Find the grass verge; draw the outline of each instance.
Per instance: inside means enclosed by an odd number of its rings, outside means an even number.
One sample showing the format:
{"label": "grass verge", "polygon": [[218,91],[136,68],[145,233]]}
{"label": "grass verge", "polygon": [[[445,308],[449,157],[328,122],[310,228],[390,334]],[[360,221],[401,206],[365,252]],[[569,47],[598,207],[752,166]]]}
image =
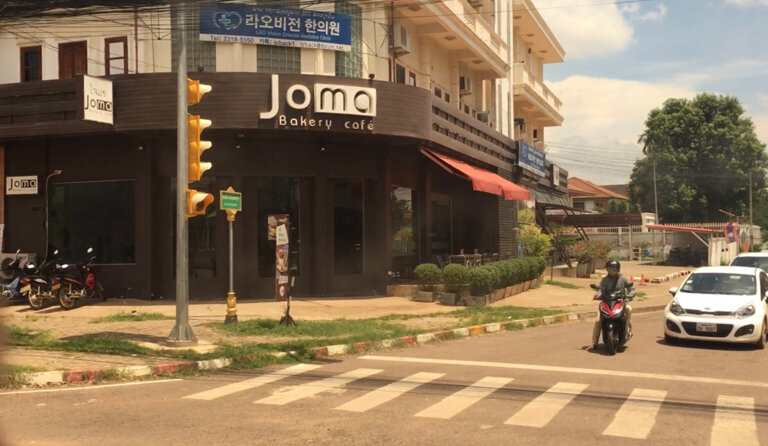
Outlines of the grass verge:
{"label": "grass verge", "polygon": [[157,320],[170,320],[175,318],[156,312],[143,312],[127,313],[122,311],[117,313],[93,319],[89,323],[129,322]]}
{"label": "grass verge", "polygon": [[0,388],[18,388],[27,385],[26,374],[42,371],[40,368],[27,366],[5,365],[0,365]]}
{"label": "grass verge", "polygon": [[559,287],[569,289],[577,289],[581,288],[580,286],[564,282],[552,280],[546,280],[545,284]]}

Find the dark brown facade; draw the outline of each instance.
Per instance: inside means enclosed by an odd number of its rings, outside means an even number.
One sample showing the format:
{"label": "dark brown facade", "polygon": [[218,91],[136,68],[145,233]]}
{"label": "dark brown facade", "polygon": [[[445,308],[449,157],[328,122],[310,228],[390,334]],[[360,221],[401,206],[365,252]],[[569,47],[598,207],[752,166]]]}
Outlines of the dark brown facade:
{"label": "dark brown facade", "polygon": [[[235,291],[240,298],[271,298],[275,282],[265,261],[269,245],[265,232],[266,214],[292,208],[292,262],[299,266],[296,295],[382,294],[395,268],[406,272],[416,264],[462,250],[516,256],[516,202],[472,190],[471,183],[436,166],[419,152],[425,147],[515,180],[519,175],[513,141],[421,89],[399,84],[333,77],[234,73],[196,73],[193,77],[214,87],[191,111],[214,122],[203,136],[214,144],[202,157],[215,167],[205,174],[208,189],[218,198],[218,191],[230,186],[243,193],[243,209],[234,223]],[[127,180],[132,184],[135,244],[131,262],[98,265],[108,295],[144,298],[174,297],[174,214],[176,158],[176,74],[113,76],[114,126],[81,120],[82,78],[0,86],[0,143],[3,147],[5,176],[37,175],[41,183],[53,169],[63,170],[51,182],[57,184]],[[228,238],[226,218],[215,201],[206,216],[190,219],[190,226],[205,224],[205,250],[191,254],[190,291],[191,298],[224,298],[228,285]],[[45,252],[46,201],[42,183],[38,195],[3,196],[5,233],[2,251]],[[344,110],[340,94],[335,113],[314,112],[318,84],[375,90],[375,116],[351,114],[371,106],[370,101],[351,103],[357,110]],[[413,209],[406,214],[415,227],[407,234],[414,250],[399,258],[393,238],[393,196],[406,190]],[[359,228],[360,244],[354,241]]]}

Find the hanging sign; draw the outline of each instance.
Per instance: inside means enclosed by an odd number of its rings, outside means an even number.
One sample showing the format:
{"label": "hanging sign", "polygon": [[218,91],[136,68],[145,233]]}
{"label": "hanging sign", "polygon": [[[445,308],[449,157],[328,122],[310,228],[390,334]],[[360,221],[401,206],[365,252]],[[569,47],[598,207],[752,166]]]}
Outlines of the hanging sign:
{"label": "hanging sign", "polygon": [[289,214],[274,214],[268,216],[270,224],[274,221],[274,233],[271,227],[267,230],[269,234],[274,234],[276,256],[275,265],[276,269],[275,290],[275,301],[286,301],[288,297],[289,277],[288,273],[289,259],[289,237],[288,233],[289,223]]}

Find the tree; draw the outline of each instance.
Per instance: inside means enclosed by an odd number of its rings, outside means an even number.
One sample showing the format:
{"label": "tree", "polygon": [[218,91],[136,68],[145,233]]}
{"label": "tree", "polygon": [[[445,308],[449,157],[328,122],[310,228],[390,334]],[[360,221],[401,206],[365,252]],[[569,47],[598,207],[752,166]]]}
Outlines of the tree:
{"label": "tree", "polygon": [[616,199],[608,199],[609,212],[612,214],[624,214],[630,212],[630,206],[628,202],[624,200]]}
{"label": "tree", "polygon": [[645,129],[639,139],[646,157],[636,161],[629,182],[629,198],[644,212],[654,211],[653,166],[655,162],[658,210],[662,221],[698,221],[712,219],[720,215],[718,209],[744,214],[748,211],[749,203],[748,192],[750,171],[753,191],[763,189],[766,183],[764,172],[768,164],[765,146],[757,139],[751,119],[743,116],[744,111],[737,98],[704,93],[692,99],[667,99],[662,107],[651,110],[645,122]]}

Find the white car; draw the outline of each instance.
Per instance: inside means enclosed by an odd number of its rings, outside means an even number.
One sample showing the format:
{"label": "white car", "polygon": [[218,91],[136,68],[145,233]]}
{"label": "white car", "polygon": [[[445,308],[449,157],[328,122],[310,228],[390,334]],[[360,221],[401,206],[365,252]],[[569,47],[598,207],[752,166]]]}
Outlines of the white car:
{"label": "white car", "polygon": [[768,252],[746,252],[739,254],[731,261],[730,266],[739,266],[756,267],[761,268],[766,271],[768,271]]}
{"label": "white car", "polygon": [[768,275],[761,268],[734,266],[723,266],[719,267],[700,267],[687,277],[680,288],[674,287],[668,290],[674,297],[664,310],[665,316],[664,330],[665,340],[670,343],[677,339],[681,339],[745,343],[752,343],[761,350],[765,347],[768,328],[766,295],[768,291]]}

